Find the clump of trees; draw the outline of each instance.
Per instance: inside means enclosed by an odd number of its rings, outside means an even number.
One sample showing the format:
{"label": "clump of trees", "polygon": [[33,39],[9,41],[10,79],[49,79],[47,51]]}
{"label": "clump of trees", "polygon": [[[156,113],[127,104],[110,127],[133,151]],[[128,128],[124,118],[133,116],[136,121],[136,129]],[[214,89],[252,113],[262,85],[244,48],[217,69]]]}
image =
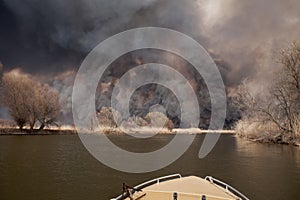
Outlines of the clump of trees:
{"label": "clump of trees", "polygon": [[273,137],[274,142],[286,142],[283,140],[292,140],[300,134],[300,42],[294,42],[286,49],[280,52],[279,64],[281,65],[280,69],[274,72],[273,78],[270,82],[270,84],[260,91],[256,91],[251,90],[251,80],[245,80],[239,87],[233,98],[235,103],[241,111],[242,118],[237,124],[236,128],[239,133],[256,137],[260,137],[269,136]]}
{"label": "clump of trees", "polygon": [[148,122],[144,119],[142,117],[136,116],[131,116],[133,117],[129,117],[126,121],[125,119],[121,124],[121,127],[127,129],[137,128],[144,127],[148,126]]}
{"label": "clump of trees", "polygon": [[150,112],[143,118],[144,117],[134,116],[127,118],[129,119],[122,120],[120,113],[119,113],[110,107],[102,107],[98,113],[97,112],[97,117],[99,121],[100,126],[106,128],[115,128],[119,125],[123,128],[127,129],[131,129],[145,127],[161,128],[161,127],[170,129],[171,130],[175,127],[172,121],[164,114],[160,112]]}
{"label": "clump of trees", "polygon": [[172,130],[174,127],[174,125],[172,121],[164,114],[160,112],[149,112],[145,117],[145,119],[148,123],[149,126],[154,127],[160,127],[169,128],[167,129]]}
{"label": "clump of trees", "polygon": [[33,80],[29,75],[22,73],[18,70],[13,70],[3,74],[1,85],[1,103],[8,108],[9,113],[12,118],[16,123],[18,127],[22,130],[25,125],[29,125],[30,129],[34,129],[35,125],[39,124],[39,129],[43,129],[45,127],[54,123],[55,122],[60,111],[59,95],[57,91],[53,89],[48,85],[39,83]]}
{"label": "clump of trees", "polygon": [[99,121],[100,126],[105,127],[115,128],[120,123],[121,117],[119,113],[112,108],[110,107],[102,107],[98,113],[97,111],[97,117]]}

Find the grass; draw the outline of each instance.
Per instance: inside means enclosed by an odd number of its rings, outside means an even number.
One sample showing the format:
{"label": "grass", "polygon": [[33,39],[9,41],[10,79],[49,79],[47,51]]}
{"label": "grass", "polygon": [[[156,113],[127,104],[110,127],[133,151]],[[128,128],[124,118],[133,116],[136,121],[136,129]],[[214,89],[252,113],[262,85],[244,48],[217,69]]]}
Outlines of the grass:
{"label": "grass", "polygon": [[69,135],[78,133],[75,131],[77,130],[71,130],[63,129],[65,130],[53,129],[46,129],[40,130],[36,129],[32,130],[28,129],[24,129],[21,131],[20,129],[11,127],[1,127],[0,130],[0,135]]}
{"label": "grass", "polygon": [[254,141],[264,143],[285,144],[290,144],[299,146],[300,142],[300,135],[298,131],[297,134],[285,133],[283,133],[274,123],[270,122],[262,122],[256,119],[251,118],[253,119],[242,119],[237,122],[235,128],[236,132],[238,136],[244,138]]}
{"label": "grass", "polygon": [[[214,131],[210,130],[202,130],[198,128],[188,128],[184,129],[180,128],[176,128],[171,130],[166,128],[145,127],[139,128],[126,129],[126,130],[119,128],[103,127],[95,130],[83,130],[82,132],[86,133],[97,134],[105,134],[124,135],[125,133],[138,134],[174,134],[211,134],[215,133],[228,134],[235,134],[235,130],[218,130]],[[0,135],[56,135],[73,134],[77,134],[76,128],[72,127],[55,128],[40,130],[36,129],[32,130],[28,129],[23,129],[22,131],[17,128],[13,127],[0,127]]]}

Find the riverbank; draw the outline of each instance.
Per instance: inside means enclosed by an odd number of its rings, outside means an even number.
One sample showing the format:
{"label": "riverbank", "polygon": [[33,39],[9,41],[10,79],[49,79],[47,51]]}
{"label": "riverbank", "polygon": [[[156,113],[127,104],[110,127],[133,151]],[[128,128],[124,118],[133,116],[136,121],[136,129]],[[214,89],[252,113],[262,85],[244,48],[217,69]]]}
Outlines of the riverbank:
{"label": "riverbank", "polygon": [[[162,134],[211,134],[215,133],[226,134],[235,134],[235,130],[219,130],[215,131],[209,130],[203,130],[196,128],[192,128],[182,129],[178,128],[170,130],[169,129],[161,128],[140,128],[130,129],[126,130],[118,128],[102,128],[102,129],[90,131],[83,131],[83,132],[95,134],[119,135],[122,135],[126,133],[135,134],[157,134],[155,133]],[[23,129],[22,131],[16,128],[0,128],[0,135],[66,135],[77,134],[77,131],[74,129],[47,129],[41,130],[33,129],[35,130]]]}
{"label": "riverbank", "polygon": [[237,132],[237,137],[254,142],[260,143],[271,144],[288,145],[299,146],[300,148],[300,137],[298,136],[283,135],[281,134],[274,135],[270,134],[254,135],[246,135],[238,133]]}
{"label": "riverbank", "polygon": [[236,135],[241,138],[255,142],[262,143],[270,144],[291,145],[300,146],[300,135],[299,131],[295,131],[295,133],[289,132],[284,132],[272,123],[268,122],[262,123],[264,122],[258,121],[254,122],[251,120],[247,119],[243,119],[243,120],[238,121],[235,126]]}
{"label": "riverbank", "polygon": [[243,139],[249,140],[249,141],[261,143],[268,144],[274,144],[287,145],[291,145],[300,147],[300,138],[293,138],[283,139],[284,137],[280,135],[276,137],[264,137],[254,138],[243,136],[237,136]]}
{"label": "riverbank", "polygon": [[0,136],[3,135],[70,135],[77,134],[76,130],[70,130],[72,129],[67,130],[51,129],[38,130],[36,129],[32,130],[26,129],[21,130],[16,128],[0,128]]}

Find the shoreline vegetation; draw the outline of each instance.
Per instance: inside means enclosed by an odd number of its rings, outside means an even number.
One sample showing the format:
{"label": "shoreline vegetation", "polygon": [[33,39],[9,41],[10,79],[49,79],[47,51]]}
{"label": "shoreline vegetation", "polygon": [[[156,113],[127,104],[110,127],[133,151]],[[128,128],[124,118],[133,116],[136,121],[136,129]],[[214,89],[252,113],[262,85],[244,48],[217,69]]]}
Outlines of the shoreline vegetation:
{"label": "shoreline vegetation", "polygon": [[240,137],[249,139],[253,141],[265,143],[287,144],[291,144],[295,145],[300,143],[300,42],[293,42],[285,49],[281,50],[278,56],[278,62],[279,68],[273,71],[272,78],[263,84],[257,85],[256,80],[246,79],[240,85],[232,96],[233,102],[238,109],[241,117],[239,121],[236,122],[235,129],[239,134]]}
{"label": "shoreline vegetation", "polygon": [[[240,133],[236,130],[204,130],[197,128],[175,128],[171,130],[166,128],[138,128],[126,130],[126,134],[123,129],[117,128],[111,128],[107,127],[105,128],[101,128],[96,131],[91,131],[87,130],[82,132],[87,134],[108,135],[124,135],[129,133],[133,135],[138,134],[152,135],[158,134],[163,135],[161,134],[171,135],[175,134],[190,135],[197,134],[195,135],[208,134],[216,134],[216,133],[224,135],[233,135],[240,138],[254,142],[262,143],[266,144],[270,144],[291,145],[300,147],[300,137],[294,138],[286,137],[282,137],[281,134],[269,134],[265,135],[259,134],[245,134],[242,129],[239,129]],[[77,135],[78,133],[76,129],[72,128],[62,128],[64,129],[56,128],[52,128],[40,130],[38,129],[31,130],[26,128],[21,131],[19,128],[11,127],[0,127],[0,136],[22,136],[53,135]]]}
{"label": "shoreline vegetation", "polygon": [[247,119],[243,119],[243,120],[238,121],[236,125],[235,130],[237,134],[236,135],[240,138],[252,141],[253,142],[265,143],[270,144],[274,144],[289,145],[300,146],[300,134],[298,133],[293,134],[289,133],[282,132],[275,126],[271,123],[263,123],[259,121],[255,121]]}
{"label": "shoreline vegetation", "polygon": [[[82,132],[89,134],[110,135],[125,135],[125,131],[127,133],[134,134],[151,134],[155,133],[162,134],[215,134],[213,133],[228,134],[234,135],[236,134],[234,130],[215,130],[217,131],[209,130],[202,130],[198,128],[185,128],[187,129],[179,128],[175,128],[171,130],[166,128],[140,128],[129,129],[123,130],[119,128],[100,128],[99,130],[95,131],[91,131],[87,130]],[[75,129],[61,129],[57,128],[53,129],[45,129],[41,130],[37,129],[32,130],[28,129],[24,129],[21,131],[20,129],[12,127],[1,127],[0,130],[0,136],[3,135],[69,135],[78,134],[77,130]]]}

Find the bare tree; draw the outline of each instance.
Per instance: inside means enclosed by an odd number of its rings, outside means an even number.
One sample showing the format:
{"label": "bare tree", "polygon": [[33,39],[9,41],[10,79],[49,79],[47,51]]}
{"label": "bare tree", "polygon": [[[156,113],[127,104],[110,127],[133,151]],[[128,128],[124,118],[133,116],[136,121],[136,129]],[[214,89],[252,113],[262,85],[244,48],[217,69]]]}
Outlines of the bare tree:
{"label": "bare tree", "polygon": [[174,125],[172,121],[164,114],[160,112],[149,112],[145,117],[145,119],[148,123],[150,126],[155,127],[160,127],[169,128],[167,129],[172,130],[174,127]]}
{"label": "bare tree", "polygon": [[254,94],[249,87],[249,81],[245,80],[238,88],[236,93],[233,98],[234,102],[241,111],[243,119],[251,119],[253,123],[260,123],[271,122],[280,130],[282,134],[290,133],[294,136],[299,130],[300,108],[300,43],[294,42],[286,49],[280,53],[280,60],[281,68],[274,73],[274,78],[271,82],[270,86],[264,88],[264,92],[260,93]]}
{"label": "bare tree", "polygon": [[122,122],[121,127],[129,129],[135,128],[139,128],[143,127],[148,126],[148,122],[144,119],[141,117],[137,116],[133,116],[131,117],[130,117]]}
{"label": "bare tree", "polygon": [[[117,127],[117,123],[118,122],[120,122],[121,118],[120,114],[112,108],[110,107],[102,107],[100,111],[97,114],[97,115],[100,125],[101,126],[113,128]],[[115,119],[115,117],[117,121],[116,123]]]}
{"label": "bare tree", "polygon": [[249,121],[252,121],[252,123],[260,123],[271,122],[275,124],[280,130],[284,131],[288,130],[282,124],[282,117],[278,112],[276,104],[268,88],[264,88],[262,92],[255,93],[251,91],[248,80],[244,80],[237,90],[235,94],[232,98],[235,104],[240,110],[242,115],[242,119]]}
{"label": "bare tree", "polygon": [[36,101],[36,108],[38,109],[37,114],[37,118],[41,125],[39,129],[43,129],[43,128],[52,124],[56,122],[57,117],[59,114],[61,108],[60,106],[59,97],[59,93],[55,90],[49,87],[49,85],[45,84],[43,85],[38,85],[37,89],[38,93],[38,95]]}
{"label": "bare tree", "polygon": [[285,125],[289,131],[294,134],[296,129],[297,124],[300,114],[300,42],[293,42],[289,47],[281,52],[280,62],[283,68],[278,72],[277,78],[274,82],[274,87],[272,93],[275,98],[276,98],[278,106],[281,112],[285,115],[286,119],[285,121]]}
{"label": "bare tree", "polygon": [[34,89],[34,83],[28,76],[21,73],[17,69],[12,71],[4,74],[2,80],[2,86],[1,88],[2,92],[2,96],[1,101],[4,105],[4,106],[8,107],[9,113],[14,120],[17,124],[20,129],[22,130],[25,124],[30,121],[30,113],[32,102],[32,97],[35,92]]}
{"label": "bare tree", "polygon": [[39,98],[38,93],[36,86],[37,85],[34,85],[32,86],[34,90],[32,91],[31,96],[28,100],[27,104],[28,116],[28,122],[31,130],[33,130],[38,118],[38,114],[39,110],[37,106],[37,102],[38,98]]}
{"label": "bare tree", "polygon": [[18,70],[13,70],[9,72],[3,74],[1,89],[2,91],[2,96],[1,100],[2,104],[8,108],[10,116],[12,117],[20,129],[22,130],[27,123],[32,131],[37,121],[41,124],[40,129],[55,122],[60,110],[59,96],[58,92],[52,89],[47,85],[42,85],[32,80],[32,78],[28,75],[23,73]]}

